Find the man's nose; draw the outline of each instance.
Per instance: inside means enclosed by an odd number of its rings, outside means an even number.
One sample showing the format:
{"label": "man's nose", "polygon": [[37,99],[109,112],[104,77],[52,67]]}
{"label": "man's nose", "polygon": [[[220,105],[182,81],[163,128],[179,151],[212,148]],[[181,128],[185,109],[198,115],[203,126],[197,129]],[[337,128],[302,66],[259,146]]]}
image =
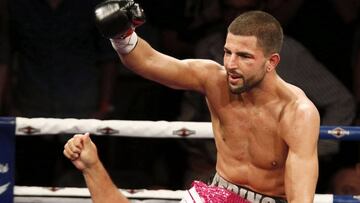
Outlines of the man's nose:
{"label": "man's nose", "polygon": [[228,65],[228,67],[232,69],[237,67],[237,55],[235,54],[231,54],[229,58]]}

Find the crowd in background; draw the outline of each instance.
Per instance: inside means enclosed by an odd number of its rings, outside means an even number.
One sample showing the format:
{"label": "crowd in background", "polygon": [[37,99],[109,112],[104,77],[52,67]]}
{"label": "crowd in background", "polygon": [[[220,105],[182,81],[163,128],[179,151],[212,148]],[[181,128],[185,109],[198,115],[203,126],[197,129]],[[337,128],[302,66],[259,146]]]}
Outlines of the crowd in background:
{"label": "crowd in background", "polygon": [[[123,67],[109,41],[101,36],[94,25],[93,9],[100,0],[73,1],[69,0],[0,0],[0,116],[11,116],[65,118],[86,118],[128,120],[211,121],[203,95],[192,92],[171,89],[137,76]],[[322,125],[338,125],[353,126],[360,125],[360,114],[358,110],[360,99],[360,2],[356,0],[174,0],[137,0],[147,14],[147,22],[135,31],[159,51],[178,58],[206,58],[222,63],[223,47],[228,23],[239,14],[248,10],[259,9],[272,13],[282,24],[285,36],[278,73],[285,80],[301,88],[320,110]],[[152,188],[187,189],[192,179],[210,180],[216,159],[214,140],[179,140],[102,137],[94,139],[98,146],[100,155],[116,184],[123,188]],[[81,175],[62,155],[63,145],[70,135],[61,136],[31,137],[16,137],[16,185],[84,186]],[[321,140],[319,144],[320,175],[317,192],[345,194],[360,193],[360,189],[334,188],[342,184],[335,182],[345,179],[338,177],[349,171],[358,175],[356,181],[360,181],[360,147],[359,141],[347,142]]]}

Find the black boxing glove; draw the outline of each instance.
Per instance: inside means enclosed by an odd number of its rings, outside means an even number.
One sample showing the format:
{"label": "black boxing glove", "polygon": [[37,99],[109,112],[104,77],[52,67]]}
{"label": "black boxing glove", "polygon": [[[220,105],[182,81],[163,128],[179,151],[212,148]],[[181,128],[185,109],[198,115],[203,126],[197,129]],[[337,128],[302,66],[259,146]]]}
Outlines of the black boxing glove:
{"label": "black boxing glove", "polygon": [[95,21],[96,25],[101,33],[105,37],[110,38],[113,46],[116,51],[121,54],[128,53],[134,48],[137,42],[137,36],[135,32],[134,33],[135,28],[141,25],[145,22],[145,15],[142,9],[139,5],[132,0],[107,0],[97,5],[95,9]]}

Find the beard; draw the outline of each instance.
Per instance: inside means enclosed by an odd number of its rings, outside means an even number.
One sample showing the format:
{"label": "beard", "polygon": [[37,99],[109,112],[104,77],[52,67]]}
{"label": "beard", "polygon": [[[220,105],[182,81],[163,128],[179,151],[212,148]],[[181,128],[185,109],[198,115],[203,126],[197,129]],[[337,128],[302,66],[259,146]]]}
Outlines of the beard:
{"label": "beard", "polygon": [[243,81],[242,82],[241,84],[231,84],[227,78],[228,82],[229,89],[232,94],[242,94],[242,93],[250,91],[250,90],[259,85],[264,78],[265,76],[265,72],[261,73],[261,75],[252,77],[247,79],[243,75],[239,76],[239,79]]}

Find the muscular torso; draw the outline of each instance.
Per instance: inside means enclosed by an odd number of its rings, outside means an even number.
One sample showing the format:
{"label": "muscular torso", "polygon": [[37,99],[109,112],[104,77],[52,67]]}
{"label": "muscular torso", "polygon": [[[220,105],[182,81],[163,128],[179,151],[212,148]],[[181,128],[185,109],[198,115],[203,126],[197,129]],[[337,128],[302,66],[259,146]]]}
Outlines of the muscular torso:
{"label": "muscular torso", "polygon": [[284,171],[288,148],[282,137],[279,125],[283,115],[285,107],[288,101],[285,99],[277,98],[276,100],[268,102],[260,106],[245,103],[231,97],[231,94],[227,88],[226,79],[217,81],[221,84],[213,84],[211,91],[207,91],[207,99],[212,118],[213,131],[214,131],[217,149],[217,172],[224,178],[230,182],[247,187],[264,194],[278,196],[285,196],[284,187]]}
{"label": "muscular torso", "polygon": [[[242,69],[248,75],[247,79],[253,81],[254,88],[237,96],[229,92],[226,69],[215,61],[196,59],[178,60],[155,51],[140,39],[134,50],[127,55],[122,55],[122,62],[135,72],[148,79],[155,81],[173,88],[191,90],[199,92],[206,96],[211,114],[218,156],[216,169],[220,176],[234,184],[241,185],[266,195],[286,197],[289,201],[300,202],[312,202],[318,175],[317,150],[317,143],[320,119],[316,108],[306,96],[303,91],[296,87],[287,83],[278,77],[274,69],[279,59],[275,54],[271,59],[261,60],[263,56],[260,53],[256,54],[267,68],[263,78],[255,76],[251,69],[255,67],[247,64],[249,57],[244,56],[243,52],[236,52],[231,60],[236,61],[228,64],[227,69],[236,68]],[[243,85],[241,79],[231,77],[231,89],[235,92]],[[307,177],[303,177],[302,171],[308,172]],[[240,39],[232,36],[232,42]],[[238,43],[230,43],[232,47],[236,47]],[[240,67],[235,67],[236,63]],[[309,125],[305,127],[308,121]]]}

